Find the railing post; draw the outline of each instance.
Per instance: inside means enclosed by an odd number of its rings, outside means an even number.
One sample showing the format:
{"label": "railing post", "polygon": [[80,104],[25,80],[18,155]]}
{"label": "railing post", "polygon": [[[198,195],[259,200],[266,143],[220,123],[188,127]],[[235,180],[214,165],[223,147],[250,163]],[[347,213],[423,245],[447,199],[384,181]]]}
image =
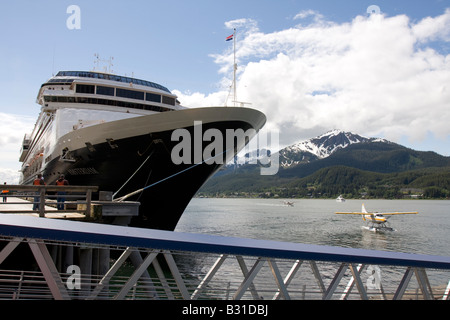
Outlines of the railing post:
{"label": "railing post", "polygon": [[412,267],[407,267],[406,271],[395,293],[393,297],[393,300],[401,300],[406,289],[413,274],[413,270]]}
{"label": "railing post", "polygon": [[424,268],[415,268],[415,272],[418,283],[423,295],[424,300],[434,300],[434,298],[431,286],[428,279],[426,272]]}
{"label": "railing post", "polygon": [[46,190],[45,187],[40,187],[40,194],[39,213],[39,217],[45,217],[45,194]]}
{"label": "railing post", "polygon": [[86,195],[86,210],[85,215],[86,217],[90,217],[91,213],[91,207],[92,193],[92,189],[88,189]]}
{"label": "railing post", "polygon": [[27,240],[28,244],[42,273],[51,292],[55,300],[70,300],[70,297],[66,289],[59,273],[49,253],[45,243],[41,240],[31,238]]}
{"label": "railing post", "polygon": [[323,300],[331,300],[332,297],[334,293],[346,271],[348,267],[348,264],[344,263],[342,263],[338,269],[335,275],[328,288],[324,294],[323,296]]}
{"label": "railing post", "polygon": [[[254,287],[253,281],[256,276],[262,267],[266,260],[260,257],[256,260],[256,261],[252,268],[249,272],[247,272],[245,264],[243,265],[240,263],[240,266],[245,276],[245,278],[235,293],[233,297],[233,300],[237,300],[241,299],[247,289],[250,287],[252,294],[254,300],[258,300],[259,298]],[[241,255],[242,262],[244,261]],[[237,261],[240,262],[239,260]],[[242,267],[244,266],[245,268]]]}

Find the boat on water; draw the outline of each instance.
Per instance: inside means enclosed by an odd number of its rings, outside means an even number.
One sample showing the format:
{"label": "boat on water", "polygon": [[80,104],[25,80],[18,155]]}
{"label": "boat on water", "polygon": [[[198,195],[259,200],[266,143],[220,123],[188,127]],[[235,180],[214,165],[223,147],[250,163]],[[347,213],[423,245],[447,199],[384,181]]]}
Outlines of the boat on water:
{"label": "boat on water", "polygon": [[[41,85],[37,98],[41,110],[32,133],[25,135],[20,156],[21,166],[21,184],[32,184],[37,174],[42,174],[46,184],[54,184],[62,173],[72,185],[89,185],[98,186],[99,190],[113,192],[115,198],[134,193],[128,200],[140,202],[139,216],[132,219],[131,226],[167,230],[174,230],[181,215],[192,198],[205,181],[235,156],[264,125],[266,118],[264,114],[252,108],[240,107],[221,107],[187,108],[182,106],[175,95],[165,87],[153,82],[106,73],[86,71],[61,71]],[[223,139],[223,149],[228,152],[211,151],[211,136],[205,137],[205,132],[221,133],[224,138],[230,132],[246,132],[234,135],[232,147]],[[198,159],[208,147],[215,161],[203,158]],[[182,138],[174,132],[189,133],[192,139]],[[174,147],[178,151],[177,155],[185,161],[174,160]],[[186,154],[188,149],[193,150],[192,154]]]}
{"label": "boat on water", "polygon": [[345,202],[346,201],[344,197],[341,195],[340,195],[336,198],[336,202]]}

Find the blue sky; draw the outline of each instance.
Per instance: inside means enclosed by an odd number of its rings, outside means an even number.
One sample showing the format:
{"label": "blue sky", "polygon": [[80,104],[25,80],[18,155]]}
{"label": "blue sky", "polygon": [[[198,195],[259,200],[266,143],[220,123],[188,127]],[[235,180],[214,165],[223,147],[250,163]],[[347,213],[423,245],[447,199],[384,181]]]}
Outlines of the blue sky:
{"label": "blue sky", "polygon": [[[363,135],[380,136],[420,150],[432,150],[450,157],[450,132],[442,125],[433,125],[432,119],[417,121],[405,119],[402,115],[410,113],[417,114],[417,119],[427,118],[418,111],[436,104],[444,110],[449,88],[444,85],[436,94],[430,86],[428,96],[413,98],[424,103],[412,107],[406,106],[391,115],[389,111],[416,92],[414,79],[419,78],[426,84],[432,79],[441,84],[450,78],[450,35],[448,31],[450,2],[441,0],[423,1],[388,1],[374,0],[330,1],[264,0],[214,1],[210,0],[118,1],[1,1],[0,8],[0,28],[1,36],[0,67],[3,75],[0,80],[0,114],[9,124],[1,129],[0,147],[6,150],[0,160],[0,168],[16,171],[20,166],[17,160],[23,133],[30,131],[40,109],[35,101],[40,85],[59,70],[89,70],[94,67],[95,53],[105,60],[113,56],[113,73],[131,76],[160,83],[177,93],[182,103],[190,107],[222,103],[231,75],[230,68],[231,44],[224,39],[232,33],[232,26],[238,26],[239,91],[242,97],[251,100],[252,106],[265,112],[272,128],[280,130],[281,144],[291,144],[335,128],[352,131]],[[377,105],[372,106],[354,92],[348,92],[331,79],[341,77],[348,87],[359,87],[361,81],[353,77],[345,78],[347,71],[331,70],[330,74],[314,66],[324,66],[334,59],[352,71],[351,61],[354,56],[355,69],[361,68],[357,64],[364,51],[350,49],[349,55],[338,50],[355,47],[375,32],[393,37],[398,32],[400,42],[411,34],[415,36],[404,45],[411,52],[403,53],[401,45],[384,38],[380,43],[386,51],[397,45],[393,55],[400,64],[411,57],[410,65],[401,66],[406,70],[418,70],[416,75],[400,70],[399,75],[405,79],[395,92],[403,92],[404,96],[389,100],[390,88],[394,88],[401,81],[377,72],[373,83],[388,83],[392,86],[376,88],[382,92],[384,100],[379,102],[381,115],[377,113]],[[274,88],[274,96],[280,95],[272,105],[264,104],[273,97],[265,97],[257,89],[270,85],[271,74],[278,82],[287,81],[285,85]],[[80,7],[80,29],[69,30],[65,21],[72,15],[65,12],[71,4]],[[367,8],[376,4],[381,10],[382,18],[370,20]],[[380,67],[395,73],[396,60],[380,62]],[[357,89],[359,94],[367,96],[364,91],[375,85],[369,83]],[[370,118],[382,116],[384,123],[370,125]],[[337,109],[348,117],[342,119],[327,111]],[[436,119],[447,119],[448,113],[436,111]],[[387,128],[390,121],[403,124],[394,129]],[[374,31],[365,35],[360,33],[372,26]],[[296,90],[283,90],[297,82]],[[355,117],[355,112],[358,108],[366,111]],[[290,95],[288,101],[282,100],[281,95]],[[341,36],[343,47],[335,40]],[[312,49],[318,51],[313,61]],[[308,42],[304,39],[315,33]],[[302,92],[302,84],[309,89]],[[311,92],[324,94],[311,96]],[[337,118],[334,124],[329,118]],[[416,128],[422,129],[414,134]]]}

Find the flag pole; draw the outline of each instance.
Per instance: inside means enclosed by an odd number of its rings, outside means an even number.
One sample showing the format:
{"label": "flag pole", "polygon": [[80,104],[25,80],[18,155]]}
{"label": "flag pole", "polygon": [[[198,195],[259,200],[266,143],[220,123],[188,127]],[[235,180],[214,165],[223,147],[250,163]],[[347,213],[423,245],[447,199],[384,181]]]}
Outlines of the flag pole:
{"label": "flag pole", "polygon": [[236,59],[236,28],[234,28],[233,40],[234,50],[234,61],[233,70],[234,68],[233,76],[233,80],[234,98],[234,106],[236,106],[237,99],[236,88],[236,72],[237,68]]}

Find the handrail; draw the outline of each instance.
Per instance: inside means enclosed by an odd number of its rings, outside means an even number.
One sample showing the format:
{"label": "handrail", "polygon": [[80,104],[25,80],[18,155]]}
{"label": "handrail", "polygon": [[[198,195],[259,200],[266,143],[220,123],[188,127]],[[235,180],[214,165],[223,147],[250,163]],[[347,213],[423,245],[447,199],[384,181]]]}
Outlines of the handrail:
{"label": "handrail", "polygon": [[[86,217],[91,213],[92,193],[98,191],[98,186],[74,186],[70,185],[66,186],[46,185],[1,185],[0,190],[7,190],[10,192],[1,195],[10,198],[35,197],[35,201],[29,203],[32,204],[39,203],[39,210],[20,210],[21,213],[39,212],[39,217],[45,217],[45,213],[52,212],[45,209],[46,199],[58,198],[58,195],[48,195],[48,193],[59,192],[77,193],[79,194],[64,195],[65,198],[79,198],[85,196],[86,210],[59,210],[59,212],[85,212]],[[19,204],[16,202],[0,202],[0,205],[15,204]],[[4,210],[0,210],[1,213],[10,213],[13,211]],[[36,198],[39,197],[39,200]]]}
{"label": "handrail", "polygon": [[[54,299],[126,299],[133,286],[140,286],[140,291],[154,294],[156,298],[173,299],[176,295],[185,300],[209,298],[208,293],[225,287],[224,279],[228,279],[231,270],[240,270],[244,278],[231,284],[232,299],[239,300],[250,294],[253,299],[271,296],[275,299],[295,299],[300,294],[320,295],[321,299],[331,299],[340,294],[341,299],[349,299],[352,289],[357,289],[360,299],[371,299],[375,297],[401,299],[407,295],[410,281],[414,275],[424,299],[449,299],[450,283],[447,276],[450,269],[450,257],[408,253],[336,247],[253,239],[238,238],[147,229],[104,224],[59,220],[44,220],[26,216],[0,215],[0,242],[7,242],[0,251],[0,265],[22,243],[28,244]],[[85,252],[77,267],[80,285],[76,292],[68,282],[73,273],[57,267],[47,247],[56,245],[79,248]],[[198,281],[193,281],[191,270],[186,278],[173,255],[198,255],[206,266],[212,264],[209,271],[198,275]],[[117,283],[115,275],[128,258],[136,269],[125,282]],[[310,290],[300,289],[297,285],[316,280],[318,286]],[[381,279],[381,271],[377,271],[378,266],[384,271],[393,268],[392,278]],[[109,264],[109,250],[114,250],[118,258],[113,265]],[[90,266],[100,264],[105,268],[101,273],[92,273]],[[169,269],[163,272],[156,256],[164,258]],[[67,258],[74,254],[73,250],[57,250]],[[430,281],[430,275],[439,277],[440,287]],[[157,275],[150,276],[145,272],[151,264]],[[4,282],[3,278],[9,279],[8,272],[4,277],[0,269],[0,281]],[[311,274],[303,275],[310,265]],[[98,255],[91,254],[94,249],[99,251]],[[298,272],[303,264],[307,268],[302,271]],[[181,258],[179,263],[186,263],[185,259]],[[17,290],[17,296],[23,294]],[[220,269],[223,264],[226,270]],[[172,285],[167,284],[170,278]],[[95,288],[91,290],[95,281]]]}
{"label": "handrail", "polygon": [[[115,246],[136,247],[150,249],[222,254],[245,255],[270,258],[310,260],[334,262],[361,263],[380,265],[387,265],[422,268],[434,268],[446,270],[450,270],[450,257],[430,255],[351,248],[274,241],[270,240],[251,239],[187,233],[104,224],[54,220],[45,222],[22,216],[4,218],[0,214],[0,226],[8,235],[18,237],[26,237],[31,234],[40,239],[51,239],[55,241],[70,242],[78,242],[82,238],[85,243]],[[57,230],[57,236],[53,233]]]}

